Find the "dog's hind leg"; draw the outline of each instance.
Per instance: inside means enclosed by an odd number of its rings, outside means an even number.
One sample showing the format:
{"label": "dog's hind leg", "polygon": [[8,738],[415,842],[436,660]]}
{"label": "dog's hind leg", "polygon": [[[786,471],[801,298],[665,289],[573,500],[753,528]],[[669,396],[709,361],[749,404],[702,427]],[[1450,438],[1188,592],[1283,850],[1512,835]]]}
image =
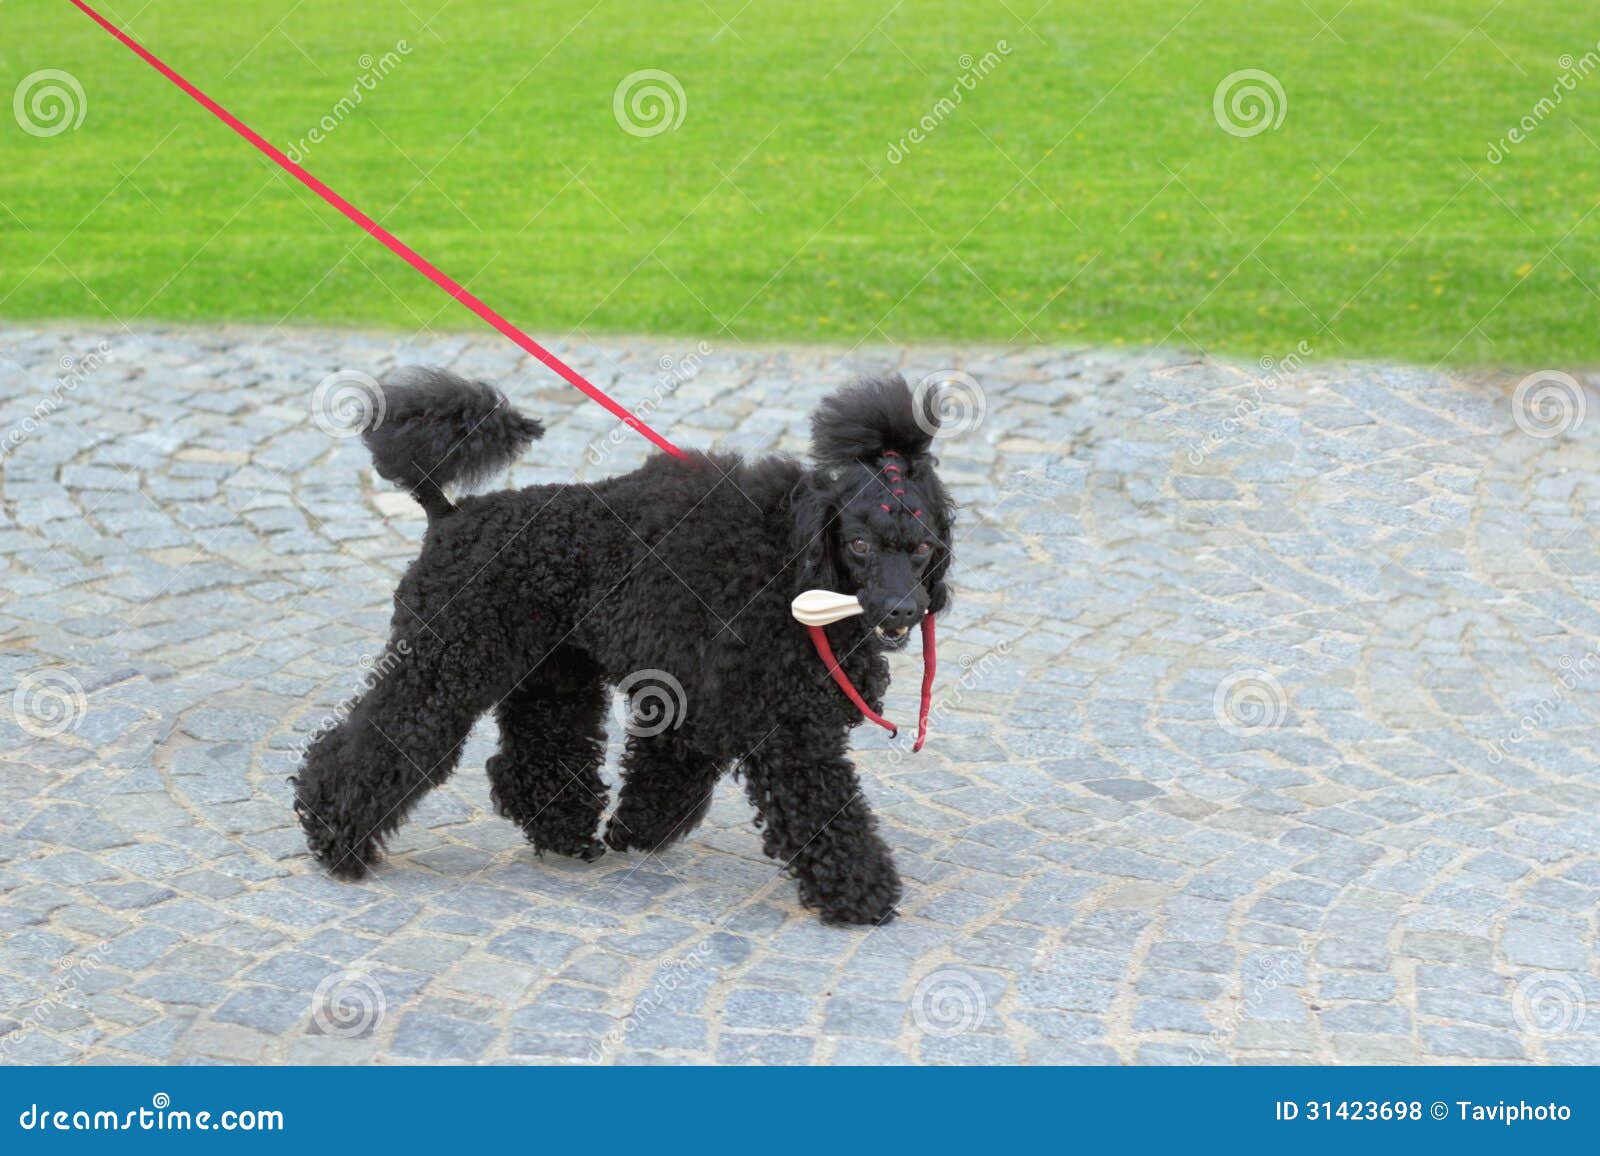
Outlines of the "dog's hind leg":
{"label": "dog's hind leg", "polygon": [[630,735],[622,760],[624,780],[617,809],[607,824],[605,842],[615,850],[658,850],[683,837],[699,825],[708,810],[721,769],[718,763],[696,750],[680,731],[667,731],[656,735]]}
{"label": "dog's hind leg", "polygon": [[595,837],[609,792],[598,772],[605,759],[605,716],[610,696],[598,669],[584,652],[562,646],[529,673],[496,709],[501,745],[487,765],[494,803],[501,813],[518,824],[536,849],[592,860],[604,854],[605,846]]}
{"label": "dog's hind leg", "polygon": [[492,701],[495,664],[477,648],[445,644],[436,636],[419,639],[398,637],[375,667],[375,682],[340,724],[318,736],[308,749],[296,780],[295,809],[314,855],[336,876],[357,879],[378,860],[382,842],[427,791],[443,782],[453,771],[470,728]]}

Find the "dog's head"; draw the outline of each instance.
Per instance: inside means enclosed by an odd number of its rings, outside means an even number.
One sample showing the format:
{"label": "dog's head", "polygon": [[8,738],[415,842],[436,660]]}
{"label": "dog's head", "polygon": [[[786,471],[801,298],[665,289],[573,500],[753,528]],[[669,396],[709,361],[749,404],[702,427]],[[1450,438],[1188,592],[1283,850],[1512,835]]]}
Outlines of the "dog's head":
{"label": "dog's head", "polygon": [[812,418],[814,468],[796,496],[793,550],[800,566],[799,590],[822,588],[856,596],[862,604],[866,623],[890,646],[904,645],[908,630],[927,613],[941,611],[950,599],[945,580],[951,561],[954,504],[934,471],[938,461],[929,453],[939,424],[937,400],[931,391],[918,400],[900,376],[864,381],[826,399]]}

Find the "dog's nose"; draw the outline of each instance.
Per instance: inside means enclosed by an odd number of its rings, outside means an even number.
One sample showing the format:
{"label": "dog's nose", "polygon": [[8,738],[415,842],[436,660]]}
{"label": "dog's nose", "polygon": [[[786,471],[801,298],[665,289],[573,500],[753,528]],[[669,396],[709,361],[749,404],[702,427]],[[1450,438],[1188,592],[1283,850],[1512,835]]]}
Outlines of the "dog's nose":
{"label": "dog's nose", "polygon": [[879,620],[879,624],[885,626],[903,626],[912,624],[920,617],[918,608],[913,600],[907,599],[884,609]]}

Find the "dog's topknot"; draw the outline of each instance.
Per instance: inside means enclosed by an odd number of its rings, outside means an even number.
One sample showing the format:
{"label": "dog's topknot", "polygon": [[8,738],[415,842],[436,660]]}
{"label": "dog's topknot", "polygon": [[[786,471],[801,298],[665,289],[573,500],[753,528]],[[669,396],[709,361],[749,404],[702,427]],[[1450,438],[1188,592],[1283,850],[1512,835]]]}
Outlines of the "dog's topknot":
{"label": "dog's topknot", "polygon": [[825,399],[812,417],[812,455],[820,464],[842,466],[857,462],[874,464],[891,451],[911,460],[927,454],[940,423],[934,391],[927,391],[919,402],[902,376],[863,380]]}

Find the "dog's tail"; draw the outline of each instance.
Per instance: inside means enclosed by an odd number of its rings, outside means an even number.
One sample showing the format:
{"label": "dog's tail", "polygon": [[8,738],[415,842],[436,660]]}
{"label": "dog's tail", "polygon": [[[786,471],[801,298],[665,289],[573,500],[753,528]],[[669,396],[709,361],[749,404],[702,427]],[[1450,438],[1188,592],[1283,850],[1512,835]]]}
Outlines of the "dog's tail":
{"label": "dog's tail", "polygon": [[443,491],[448,485],[472,485],[514,462],[544,431],[541,423],[518,412],[498,389],[484,382],[470,381],[440,369],[412,367],[397,371],[380,385],[381,397],[361,434],[380,476],[409,490],[433,521],[456,510]]}

